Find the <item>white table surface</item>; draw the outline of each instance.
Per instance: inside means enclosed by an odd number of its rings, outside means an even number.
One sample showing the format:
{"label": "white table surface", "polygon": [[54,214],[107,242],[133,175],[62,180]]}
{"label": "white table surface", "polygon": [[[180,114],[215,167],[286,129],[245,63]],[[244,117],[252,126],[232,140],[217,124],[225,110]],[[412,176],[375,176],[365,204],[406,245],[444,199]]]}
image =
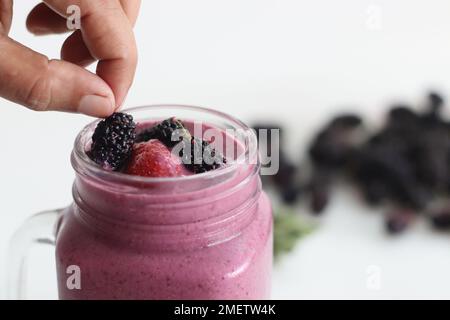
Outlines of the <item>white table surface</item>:
{"label": "white table surface", "polygon": [[[450,92],[450,19],[450,2],[443,0],[377,0],[314,1],[294,0],[191,0],[144,0],[141,17],[136,27],[140,53],[140,62],[135,82],[126,102],[126,106],[162,103],[178,103],[211,106],[234,115],[246,121],[254,119],[273,119],[287,123],[293,155],[299,155],[314,130],[331,114],[339,110],[357,110],[379,122],[387,103],[400,100],[419,101],[427,87]],[[383,233],[381,214],[369,211],[344,190],[340,190],[321,223],[320,228],[303,242],[274,269],[273,298],[450,298],[450,236],[431,232],[425,224],[418,223],[410,233],[396,239],[387,238]],[[75,134],[91,119],[83,116],[54,113],[36,114],[2,99],[0,133],[0,275],[4,275],[7,243],[14,230],[32,213],[50,208],[63,207],[70,202],[73,173],[68,160]],[[30,298],[55,298],[55,283],[51,252],[47,247],[33,250],[34,266],[30,273]],[[25,14],[37,1],[17,1],[11,36],[52,57],[58,57],[61,36],[40,38],[27,34],[24,25]],[[0,297],[4,294],[5,277],[0,277]]]}

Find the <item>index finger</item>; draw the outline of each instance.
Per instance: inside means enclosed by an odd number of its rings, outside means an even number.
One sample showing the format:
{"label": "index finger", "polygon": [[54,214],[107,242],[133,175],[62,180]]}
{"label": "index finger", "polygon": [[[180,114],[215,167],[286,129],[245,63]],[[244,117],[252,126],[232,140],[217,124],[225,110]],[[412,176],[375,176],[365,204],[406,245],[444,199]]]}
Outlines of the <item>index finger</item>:
{"label": "index finger", "polygon": [[119,0],[98,0],[94,1],[84,0],[44,0],[44,2],[56,12],[65,17],[69,17],[68,8],[73,5],[77,6],[80,10],[81,31],[85,42],[92,56],[100,61],[97,66],[97,73],[111,88],[114,93],[116,100],[116,108],[121,105],[133,81],[135,73],[137,61],[137,52],[135,40],[131,24],[121,6]]}

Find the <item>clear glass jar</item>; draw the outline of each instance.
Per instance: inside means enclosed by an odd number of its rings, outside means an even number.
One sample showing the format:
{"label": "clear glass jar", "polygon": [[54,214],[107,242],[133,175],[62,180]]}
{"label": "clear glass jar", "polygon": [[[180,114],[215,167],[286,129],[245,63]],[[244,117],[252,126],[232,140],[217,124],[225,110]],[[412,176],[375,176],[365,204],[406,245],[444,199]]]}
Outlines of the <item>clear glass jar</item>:
{"label": "clear glass jar", "polygon": [[[42,234],[39,220],[49,221],[57,217],[54,238],[32,235],[33,240],[44,239],[55,243],[59,298],[64,299],[266,299],[270,297],[272,260],[272,212],[269,200],[261,189],[255,133],[240,121],[217,111],[197,107],[160,105],[127,110],[138,122],[161,119],[175,116],[183,120],[194,119],[223,132],[225,141],[234,146],[241,146],[235,156],[241,159],[224,168],[198,175],[170,178],[150,178],[133,176],[102,170],[87,157],[86,150],[96,123],[88,125],[77,137],[72,155],[72,163],[77,175],[73,187],[73,204],[64,210],[48,212],[31,219],[32,229],[26,226],[16,236],[19,243],[29,243],[30,235],[35,231]],[[226,140],[225,129],[239,130],[240,136]],[[18,263],[22,256],[13,252],[12,263]],[[17,274],[13,279],[20,282],[21,275]],[[17,289],[17,282],[11,285]]]}

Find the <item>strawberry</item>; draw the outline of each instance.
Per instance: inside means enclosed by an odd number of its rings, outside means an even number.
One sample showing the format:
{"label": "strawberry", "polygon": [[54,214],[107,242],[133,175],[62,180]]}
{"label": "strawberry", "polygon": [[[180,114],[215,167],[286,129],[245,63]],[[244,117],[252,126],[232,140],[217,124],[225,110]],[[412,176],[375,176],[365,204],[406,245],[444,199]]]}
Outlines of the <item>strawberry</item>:
{"label": "strawberry", "polygon": [[186,170],[180,158],[176,155],[172,154],[170,150],[162,143],[159,140],[153,139],[146,142],[138,143],[134,145],[131,157],[127,168],[125,172],[129,174],[148,177],[170,177],[186,175]]}

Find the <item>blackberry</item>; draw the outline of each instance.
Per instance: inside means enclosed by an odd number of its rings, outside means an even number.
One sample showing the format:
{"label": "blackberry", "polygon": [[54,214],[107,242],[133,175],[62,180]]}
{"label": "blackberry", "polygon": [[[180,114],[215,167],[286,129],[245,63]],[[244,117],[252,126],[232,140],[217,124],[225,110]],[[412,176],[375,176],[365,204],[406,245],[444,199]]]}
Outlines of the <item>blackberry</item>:
{"label": "blackberry", "polygon": [[401,233],[405,231],[414,221],[417,213],[411,210],[407,209],[398,209],[389,213],[385,218],[385,229],[389,234],[393,235]]}
{"label": "blackberry", "polygon": [[333,178],[332,173],[328,168],[322,167],[316,167],[313,172],[313,174],[309,183],[310,199],[310,208],[313,214],[319,214],[323,212],[329,204],[331,195],[331,186]]}
{"label": "blackberry", "polygon": [[131,115],[123,113],[114,113],[109,117],[99,122],[92,137],[92,146],[89,154],[93,161],[107,169],[120,170],[128,159],[131,154],[136,135],[135,134],[135,130],[136,126]]}
{"label": "blackberry", "polygon": [[383,197],[403,205],[403,207],[420,210],[424,208],[429,199],[427,190],[420,184],[415,175],[414,168],[408,160],[402,153],[402,148],[394,141],[387,141],[381,140],[375,144],[369,144],[360,149],[354,160],[353,167],[356,179],[365,191],[374,181],[386,187],[383,191]]}
{"label": "blackberry", "polygon": [[273,182],[280,192],[281,197],[284,203],[289,204],[294,204],[300,196],[302,189],[298,180],[299,173],[299,166],[294,163],[283,150],[279,150],[279,166],[278,171],[275,175],[271,176]]}
{"label": "blackberry", "polygon": [[351,114],[343,114],[336,117],[324,128],[317,134],[309,148],[309,154],[314,164],[328,167],[341,168],[345,166],[360,139],[360,133],[358,129],[362,126],[363,121],[359,116]]}
{"label": "blackberry", "polygon": [[423,125],[430,127],[434,127],[443,123],[442,113],[445,101],[442,96],[435,92],[430,92],[428,96],[428,101],[425,106],[425,111],[422,115],[422,121]]}
{"label": "blackberry", "polygon": [[429,106],[432,112],[439,112],[445,102],[444,98],[438,93],[436,92],[430,92],[428,95]]}
{"label": "blackberry", "polygon": [[191,138],[189,131],[185,128],[182,122],[174,117],[167,119],[149,129],[139,133],[136,139],[136,142],[142,142],[147,141],[151,139],[158,139],[169,148],[172,148],[184,138],[189,139]]}
{"label": "blackberry", "polygon": [[303,190],[303,187],[297,184],[289,184],[285,186],[280,190],[281,197],[284,203],[288,204],[289,205],[295,204],[300,196]]}
{"label": "blackberry", "polygon": [[445,208],[437,212],[433,213],[430,218],[431,218],[431,222],[433,227],[438,230],[450,230],[450,212],[449,208]]}
{"label": "blackberry", "polygon": [[372,206],[376,206],[383,203],[389,196],[390,192],[389,187],[386,182],[381,179],[373,178],[374,179],[368,180],[361,184],[362,191],[365,199],[368,205]]}
{"label": "blackberry", "polygon": [[445,189],[448,183],[448,177],[450,173],[448,162],[448,156],[450,141],[449,136],[447,131],[440,128],[428,128],[427,130],[421,133],[421,135],[416,138],[416,144],[410,153],[411,161],[414,163],[416,171],[416,175],[420,182],[424,184],[428,188],[437,191]]}
{"label": "blackberry", "polygon": [[350,113],[346,113],[348,114],[341,114],[337,116],[332,119],[329,125],[329,127],[340,127],[350,129],[352,129],[360,126],[363,122],[362,118],[358,115]]}
{"label": "blackberry", "polygon": [[279,150],[279,167],[278,171],[275,175],[271,176],[274,183],[277,187],[282,188],[285,186],[294,184],[294,181],[298,173],[298,167],[288,156],[283,150]]}
{"label": "blackberry", "polygon": [[389,128],[393,129],[397,129],[403,133],[403,132],[407,131],[408,134],[417,129],[419,117],[416,113],[411,107],[407,105],[399,104],[400,105],[395,105],[389,110],[388,119],[388,124]]}
{"label": "blackberry", "polygon": [[[190,140],[185,139],[184,142],[190,142],[190,146],[188,148],[187,146],[180,151],[180,156],[181,156],[186,167],[191,171],[195,173],[202,173],[216,169],[226,163],[226,160],[221,153],[215,150],[208,142],[192,136]],[[190,152],[190,154],[184,154],[185,151]]]}

